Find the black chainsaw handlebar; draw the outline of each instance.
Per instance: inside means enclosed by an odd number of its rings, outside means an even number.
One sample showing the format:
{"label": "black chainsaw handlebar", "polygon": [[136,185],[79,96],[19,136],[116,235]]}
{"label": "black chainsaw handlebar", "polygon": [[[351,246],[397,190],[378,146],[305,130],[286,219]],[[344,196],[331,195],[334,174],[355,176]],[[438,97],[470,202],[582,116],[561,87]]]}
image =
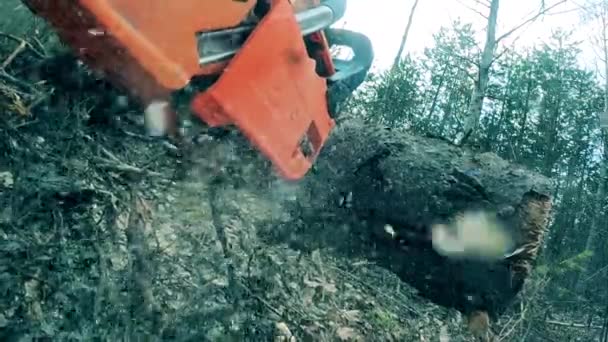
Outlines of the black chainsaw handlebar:
{"label": "black chainsaw handlebar", "polygon": [[350,60],[344,60],[333,57],[333,62],[336,72],[327,79],[328,87],[327,91],[329,112],[333,118],[337,118],[340,111],[339,107],[365,80],[374,59],[374,50],[370,39],[362,33],[352,31],[344,29],[332,28],[327,28],[324,32],[331,47],[332,45],[350,47],[354,55]]}
{"label": "black chainsaw handlebar", "polygon": [[321,5],[328,7],[332,10],[333,14],[333,21],[335,22],[339,20],[344,16],[346,9],[346,0],[325,0],[321,2]]}

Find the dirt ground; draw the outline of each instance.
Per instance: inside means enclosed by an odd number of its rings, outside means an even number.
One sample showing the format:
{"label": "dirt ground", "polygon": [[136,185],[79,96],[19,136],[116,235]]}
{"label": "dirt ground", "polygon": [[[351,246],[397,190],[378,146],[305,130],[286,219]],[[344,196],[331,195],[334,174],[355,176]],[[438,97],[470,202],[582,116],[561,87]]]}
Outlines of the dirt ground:
{"label": "dirt ground", "polygon": [[[373,341],[437,341],[441,331],[452,336],[451,341],[460,341],[461,322],[458,314],[433,305],[415,296],[415,292],[391,273],[360,258],[335,253],[331,242],[318,243],[312,230],[327,233],[344,227],[327,225],[322,212],[314,222],[304,221],[298,201],[307,190],[299,184],[287,184],[271,176],[267,165],[238,135],[219,138],[205,133],[195,138],[196,142],[185,155],[166,141],[148,139],[142,135],[141,113],[130,111],[119,113],[110,120],[102,120],[106,104],[96,95],[102,88],[70,89],[53,84],[33,84],[26,80],[26,63],[18,59],[4,72],[0,138],[0,340],[25,341],[35,337],[56,340],[116,340],[147,336],[153,339],[227,341],[286,340],[293,334],[297,341]],[[30,51],[17,58],[36,60]]]}
{"label": "dirt ground", "polygon": [[0,272],[1,281],[0,322],[1,339],[16,340],[35,336],[56,339],[119,339],[145,335],[164,339],[187,340],[269,340],[292,333],[299,340],[363,340],[436,341],[444,323],[451,335],[460,333],[459,315],[417,298],[413,290],[384,269],[367,263],[364,259],[346,258],[333,252],[331,244],[319,245],[304,231],[344,229],[299,219],[296,204],[303,189],[297,184],[287,184],[269,175],[268,165],[237,136],[218,139],[203,133],[187,156],[180,156],[171,144],[141,136],[141,127],[120,116],[110,124],[91,124],[87,110],[75,105],[91,94],[71,94],[66,111],[43,108],[24,115],[5,110],[1,123],[1,161]]}

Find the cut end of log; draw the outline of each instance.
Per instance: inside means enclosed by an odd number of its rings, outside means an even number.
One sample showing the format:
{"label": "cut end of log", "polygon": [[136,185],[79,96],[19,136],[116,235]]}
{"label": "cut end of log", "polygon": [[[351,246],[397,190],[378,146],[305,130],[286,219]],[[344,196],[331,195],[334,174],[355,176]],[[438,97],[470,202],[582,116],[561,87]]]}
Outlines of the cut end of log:
{"label": "cut end of log", "polygon": [[519,230],[523,233],[520,240],[523,242],[522,250],[514,259],[513,271],[518,274],[521,278],[525,278],[529,276],[543,243],[548,227],[552,209],[552,200],[549,196],[533,191],[531,191],[525,194],[518,210],[519,221],[521,226]]}
{"label": "cut end of log", "polygon": [[[340,216],[361,223],[352,225],[359,235],[372,241],[375,251],[365,254],[380,265],[387,268],[418,290],[420,295],[440,305],[466,313],[478,310],[484,311],[493,320],[498,318],[513,302],[529,276],[540,250],[547,229],[555,183],[547,177],[488,152],[482,153],[463,147],[459,148],[440,140],[421,137],[405,131],[367,123],[351,121],[345,122],[334,132],[316,166],[320,177],[310,182],[316,194],[332,189],[332,197],[341,194]],[[327,210],[324,200],[318,210]],[[353,144],[362,147],[358,150],[352,149]]]}

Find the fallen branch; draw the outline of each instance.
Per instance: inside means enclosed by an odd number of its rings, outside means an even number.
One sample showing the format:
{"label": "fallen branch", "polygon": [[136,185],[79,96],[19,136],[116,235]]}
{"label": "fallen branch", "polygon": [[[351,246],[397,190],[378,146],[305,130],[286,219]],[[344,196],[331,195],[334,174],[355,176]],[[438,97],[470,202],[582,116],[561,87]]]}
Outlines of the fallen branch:
{"label": "fallen branch", "polygon": [[15,85],[28,90],[32,92],[28,94],[35,94],[39,93],[39,90],[31,84],[21,80],[5,72],[4,70],[0,69],[0,78],[1,78]]}
{"label": "fallen branch", "polygon": [[24,51],[27,46],[26,42],[22,41],[18,46],[3,62],[0,66],[0,69],[5,69],[22,51]]}
{"label": "fallen branch", "polygon": [[156,172],[143,169],[125,163],[119,162],[113,162],[109,160],[101,158],[98,158],[98,160],[103,163],[99,166],[103,168],[114,169],[112,170],[123,172],[129,172],[134,173],[141,174],[145,173],[154,176],[162,176],[162,174]]}
{"label": "fallen branch", "polygon": [[580,323],[567,322],[553,321],[549,321],[549,320],[544,322],[544,323],[554,325],[562,326],[566,327],[581,328],[588,329],[601,330],[602,326],[593,325],[589,325]]}
{"label": "fallen branch", "polygon": [[33,109],[42,103],[49,98],[49,96],[53,93],[52,89],[49,93],[42,93],[37,96],[36,97],[32,102],[27,105],[26,109],[28,113],[31,113],[32,108]]}
{"label": "fallen branch", "polygon": [[47,56],[43,53],[42,53],[36,49],[33,45],[24,39],[9,33],[4,32],[0,32],[0,37],[4,37],[17,42],[21,44],[24,43],[27,48],[28,48],[35,54],[40,58],[44,58]]}

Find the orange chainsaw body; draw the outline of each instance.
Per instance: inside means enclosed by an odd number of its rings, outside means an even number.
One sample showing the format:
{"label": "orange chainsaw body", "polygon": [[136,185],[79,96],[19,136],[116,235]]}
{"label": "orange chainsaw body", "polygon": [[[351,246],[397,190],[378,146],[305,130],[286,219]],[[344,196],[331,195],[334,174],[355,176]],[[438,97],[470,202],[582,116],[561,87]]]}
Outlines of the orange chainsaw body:
{"label": "orange chainsaw body", "polygon": [[187,86],[194,76],[221,75],[209,88],[195,95],[191,103],[192,112],[210,126],[235,125],[273,164],[284,179],[293,180],[301,179],[310,168],[335,124],[328,112],[326,95],[327,87],[325,79],[335,72],[326,39],[321,29],[305,37],[317,47],[312,53],[305,43],[296,18],[297,13],[319,5],[319,0],[267,0],[268,11],[255,24],[242,46],[230,59],[204,64],[200,62],[200,43],[196,38],[199,33],[238,27],[252,17],[254,10],[260,1],[233,0],[22,0],[34,13],[46,19],[83,62],[123,89],[145,106],[155,101],[164,100],[168,102],[172,93]]}

